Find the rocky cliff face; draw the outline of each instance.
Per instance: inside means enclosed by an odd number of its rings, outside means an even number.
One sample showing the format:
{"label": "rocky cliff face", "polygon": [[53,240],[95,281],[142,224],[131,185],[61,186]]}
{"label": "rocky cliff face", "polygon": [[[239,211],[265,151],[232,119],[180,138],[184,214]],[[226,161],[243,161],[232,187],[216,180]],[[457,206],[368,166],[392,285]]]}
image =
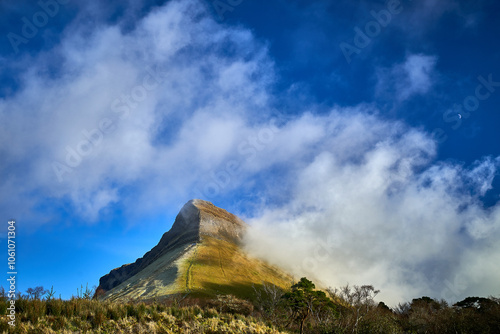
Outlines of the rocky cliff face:
{"label": "rocky cliff face", "polygon": [[[111,290],[142,272],[156,262],[163,258],[163,264],[167,266],[180,257],[188,250],[191,245],[200,243],[205,238],[212,238],[228,242],[234,244],[239,244],[247,226],[241,219],[223,209],[216,207],[212,203],[198,199],[194,199],[186,203],[180,211],[176,218],[171,230],[165,233],[158,244],[142,257],[138,259],[133,263],[124,265],[111,271],[111,272],[100,279],[98,290],[102,292],[106,292]],[[168,262],[165,258],[171,259]]]}

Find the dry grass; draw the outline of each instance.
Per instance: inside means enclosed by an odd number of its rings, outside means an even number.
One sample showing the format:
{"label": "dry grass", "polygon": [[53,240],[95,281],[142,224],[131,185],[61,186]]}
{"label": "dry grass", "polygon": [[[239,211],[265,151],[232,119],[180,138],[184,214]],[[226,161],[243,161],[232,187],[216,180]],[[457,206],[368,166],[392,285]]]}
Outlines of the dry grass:
{"label": "dry grass", "polygon": [[107,293],[103,298],[115,302],[164,300],[165,296],[176,294],[193,297],[215,298],[218,294],[229,294],[246,299],[252,299],[254,295],[253,285],[258,288],[265,283],[271,283],[284,289],[292,285],[292,277],[279,269],[258,259],[247,256],[238,245],[226,240],[203,235],[201,243],[180,247],[165,254],[143,270]]}
{"label": "dry grass", "polygon": [[265,282],[271,283],[284,289],[288,288],[291,284],[293,278],[277,268],[257,259],[245,255],[237,245],[227,241],[214,238],[213,237],[203,236],[202,242],[198,247],[197,251],[182,265],[185,267],[180,269],[183,274],[183,279],[186,283],[192,295],[201,296],[214,297],[220,294],[231,294],[244,299],[250,299],[255,295],[252,286],[260,286]]}
{"label": "dry grass", "polygon": [[17,301],[19,307],[15,328],[10,328],[4,315],[0,321],[0,332],[7,333],[222,333],[262,333],[277,334],[281,332],[264,324],[259,320],[252,317],[239,314],[221,313],[214,308],[194,306],[179,307],[156,303],[152,304],[122,304],[74,298],[68,301],[58,300],[31,300],[21,299]]}

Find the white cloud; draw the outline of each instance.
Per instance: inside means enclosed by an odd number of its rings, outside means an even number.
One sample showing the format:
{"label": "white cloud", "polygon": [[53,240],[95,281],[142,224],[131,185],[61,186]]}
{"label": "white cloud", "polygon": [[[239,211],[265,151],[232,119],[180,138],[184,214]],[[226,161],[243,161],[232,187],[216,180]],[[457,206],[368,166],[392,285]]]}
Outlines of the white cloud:
{"label": "white cloud", "polygon": [[[30,194],[39,202],[40,196],[57,201],[68,197],[79,213],[87,219],[98,219],[100,210],[117,201],[128,201],[118,195],[121,187],[142,183],[139,192],[146,194],[159,186],[157,180],[161,178],[163,187],[173,184],[188,190],[206,169],[216,168],[227,155],[234,151],[242,133],[249,132],[254,121],[251,110],[261,109],[261,119],[266,117],[267,86],[270,82],[265,48],[257,43],[248,31],[220,27],[205,13],[203,4],[196,1],[174,1],[152,12],[136,25],[136,29],[126,33],[117,26],[98,25],[91,27],[78,21],[67,29],[66,37],[52,50],[16,65],[27,69],[22,75],[22,89],[12,97],[0,101],[0,122],[7,125],[1,146],[4,163],[2,170],[4,192],[13,194],[3,203],[2,211],[13,210],[22,216],[31,210]],[[55,57],[60,59],[57,76],[45,71],[45,65]],[[114,131],[105,134],[95,131],[111,121]],[[167,205],[169,198],[154,200],[156,206]],[[68,151],[72,152],[72,165],[66,168]],[[161,144],[165,135],[171,137],[168,145]],[[58,162],[58,173],[54,173],[53,162]],[[88,143],[88,136],[93,137],[94,145]]]}
{"label": "white cloud", "polygon": [[404,101],[415,95],[422,95],[428,93],[435,82],[436,78],[435,67],[437,60],[436,56],[431,56],[419,54],[413,54],[408,56],[403,63],[394,65],[390,68],[386,68],[378,69],[377,74],[377,78],[376,95],[383,96],[393,100]]}
{"label": "white cloud", "polygon": [[[323,128],[335,128],[334,132],[327,132],[318,142],[330,142],[336,145],[311,145],[306,151],[314,158],[302,167],[298,168],[282,189],[287,190],[288,200],[278,207],[265,209],[248,220],[254,227],[247,240],[248,250],[277,264],[285,265],[297,275],[306,275],[321,281],[327,286],[339,286],[345,284],[373,284],[382,290],[380,298],[387,302],[394,303],[425,295],[456,301],[471,294],[499,294],[498,286],[489,277],[500,277],[498,267],[485,265],[479,276],[468,273],[469,261],[498,255],[498,247],[494,244],[500,235],[499,204],[491,209],[484,209],[479,199],[490,186],[494,175],[500,164],[500,159],[485,159],[470,169],[450,163],[432,163],[436,145],[426,134],[361,114],[343,114],[335,110],[327,117],[322,119]],[[348,138],[371,138],[370,141],[353,144]],[[355,124],[355,130],[344,127],[332,127],[332,124]],[[449,285],[457,280],[461,282],[451,291]],[[346,153],[342,148],[347,146],[351,148]],[[296,159],[304,161],[300,154]],[[485,285],[479,288],[479,282]]]}

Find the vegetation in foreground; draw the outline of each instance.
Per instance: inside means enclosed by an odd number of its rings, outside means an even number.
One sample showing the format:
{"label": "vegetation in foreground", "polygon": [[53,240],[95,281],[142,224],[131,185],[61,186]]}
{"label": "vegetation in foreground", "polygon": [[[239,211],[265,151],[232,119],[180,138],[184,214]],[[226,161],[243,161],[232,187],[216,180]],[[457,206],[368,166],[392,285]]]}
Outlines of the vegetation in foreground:
{"label": "vegetation in foreground", "polygon": [[212,299],[197,299],[186,296],[175,296],[161,303],[115,303],[96,300],[92,290],[82,289],[70,300],[54,299],[54,290],[48,291],[40,287],[28,289],[26,294],[18,294],[16,302],[16,327],[9,326],[6,314],[8,305],[6,295],[0,289],[0,331],[6,333],[381,333],[432,333],[491,334],[500,333],[500,298],[469,297],[451,306],[444,301],[438,301],[425,296],[391,309],[382,302],[376,304],[374,299],[378,292],[371,286],[345,286],[340,289],[316,290],[314,284],[305,277],[285,291],[276,285],[266,284],[254,289],[252,301],[220,295]]}
{"label": "vegetation in foreground", "polygon": [[[16,300],[17,315],[14,328],[10,326],[4,314],[0,323],[0,332],[7,333],[173,333],[261,333],[278,334],[282,332],[265,324],[262,320],[248,315],[253,309],[252,304],[239,300],[233,307],[229,299],[221,297],[219,302],[208,303],[201,307],[197,305],[187,306],[181,306],[174,300],[168,305],[164,303],[129,303],[123,304],[99,301],[95,299],[74,297],[70,300],[33,298],[29,296],[22,296]],[[0,306],[2,314],[6,313],[7,304],[3,299]]]}

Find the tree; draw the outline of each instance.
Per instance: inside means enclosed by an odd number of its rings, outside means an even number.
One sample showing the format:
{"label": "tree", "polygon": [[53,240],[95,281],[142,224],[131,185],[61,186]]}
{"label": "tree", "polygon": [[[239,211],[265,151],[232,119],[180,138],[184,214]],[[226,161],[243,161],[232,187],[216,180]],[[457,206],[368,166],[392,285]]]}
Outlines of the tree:
{"label": "tree", "polygon": [[88,283],[87,283],[85,289],[84,289],[82,284],[79,290],[77,287],[77,294],[76,298],[79,299],[91,300],[92,299],[97,297],[96,295],[96,291],[97,287],[95,286],[94,286],[91,288],[88,287]]}
{"label": "tree", "polygon": [[480,297],[468,297],[463,300],[459,302],[456,303],[455,306],[461,308],[472,308],[477,310],[482,311],[488,310],[497,305],[499,304],[493,300],[495,299],[493,299]]}
{"label": "tree", "polygon": [[392,314],[392,310],[382,301],[381,300],[377,306],[377,308],[381,310],[387,312],[391,312]]}
{"label": "tree", "polygon": [[276,285],[267,282],[263,282],[262,287],[260,288],[254,285],[252,286],[254,290],[255,294],[256,300],[255,300],[257,308],[266,319],[271,321],[275,325],[276,325],[279,315],[278,309],[281,303],[284,293],[283,289]]}
{"label": "tree", "polygon": [[348,323],[345,325],[352,329],[352,333],[357,333],[360,320],[368,313],[370,309],[375,307],[374,297],[381,291],[376,289],[371,285],[365,285],[359,286],[355,285],[351,287],[347,284],[339,289],[335,288],[334,290],[328,289],[330,296],[336,300],[339,300],[345,304],[348,304],[349,308],[344,308],[345,312],[352,313],[352,317],[344,315],[344,319]]}
{"label": "tree", "polygon": [[43,286],[38,286],[34,288],[28,288],[26,291],[28,299],[36,300],[40,300],[43,295],[45,295],[48,291],[43,288]]}
{"label": "tree", "polygon": [[331,309],[335,309],[335,305],[326,295],[323,291],[316,291],[314,283],[303,276],[300,281],[292,286],[291,291],[286,293],[283,297],[286,305],[292,310],[292,321],[297,320],[300,324],[300,333],[303,334],[304,325],[309,316],[315,312],[325,308]]}
{"label": "tree", "polygon": [[56,292],[54,290],[52,285],[51,290],[45,290],[45,299],[48,301],[50,301],[54,299],[54,296]]}
{"label": "tree", "polygon": [[500,299],[493,297],[486,298],[480,297],[468,297],[454,305],[458,309],[464,328],[475,328],[482,327],[483,332],[496,333],[500,333]]}

